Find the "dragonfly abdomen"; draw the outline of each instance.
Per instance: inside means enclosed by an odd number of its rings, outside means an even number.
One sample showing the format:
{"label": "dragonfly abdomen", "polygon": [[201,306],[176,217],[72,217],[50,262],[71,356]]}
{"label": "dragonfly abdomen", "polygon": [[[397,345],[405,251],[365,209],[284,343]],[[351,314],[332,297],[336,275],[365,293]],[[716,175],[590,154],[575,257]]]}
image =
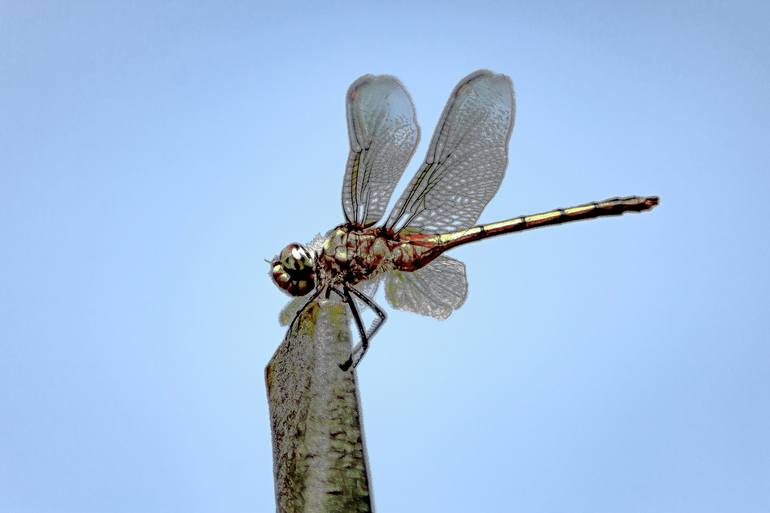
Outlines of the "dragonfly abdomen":
{"label": "dragonfly abdomen", "polygon": [[561,208],[527,216],[522,216],[498,222],[474,226],[463,230],[436,235],[417,234],[407,237],[414,244],[429,247],[428,254],[438,254],[456,246],[494,236],[546,226],[607,216],[615,216],[630,212],[640,212],[654,208],[658,203],[658,197],[653,196],[648,197],[630,196],[632,197],[613,198],[598,202],[593,202],[566,208]]}

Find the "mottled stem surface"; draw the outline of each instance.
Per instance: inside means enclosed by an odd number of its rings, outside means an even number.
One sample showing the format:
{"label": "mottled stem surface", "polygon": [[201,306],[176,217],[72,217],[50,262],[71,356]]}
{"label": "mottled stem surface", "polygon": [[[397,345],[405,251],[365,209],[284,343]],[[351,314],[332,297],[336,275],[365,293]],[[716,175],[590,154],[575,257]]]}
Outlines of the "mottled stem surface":
{"label": "mottled stem surface", "polygon": [[363,436],[355,371],[341,371],[339,364],[349,356],[351,349],[351,337],[343,305],[327,303],[322,307],[316,304],[301,316],[297,328],[289,331],[266,368],[266,380],[272,429],[274,477],[278,513],[367,513],[373,511]]}

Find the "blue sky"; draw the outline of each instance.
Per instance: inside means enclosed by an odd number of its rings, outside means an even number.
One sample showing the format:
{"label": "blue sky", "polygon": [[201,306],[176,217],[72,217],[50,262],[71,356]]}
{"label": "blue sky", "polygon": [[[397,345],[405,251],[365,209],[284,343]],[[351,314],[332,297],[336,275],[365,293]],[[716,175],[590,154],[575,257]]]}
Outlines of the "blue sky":
{"label": "blue sky", "polygon": [[770,508],[770,401],[768,185],[770,94],[770,11],[760,2],[519,3],[509,2],[262,4],[255,2],[5,2],[0,3],[0,509],[8,513],[217,512],[270,511],[274,508],[270,438],[263,369],[284,334],[276,318],[286,299],[267,278],[265,262],[290,241],[303,242],[341,222],[340,189],[347,150],[343,97],[348,84],[365,72],[397,75],[412,93],[424,138],[401,186],[412,176],[452,86],[473,69],[486,68],[511,75],[518,95],[507,177],[480,220],[487,222],[618,195],[659,194],[662,202],[655,212],[534,231],[460,248],[452,254],[467,264],[470,291],[466,304],[443,323],[394,310],[358,370],[376,506],[381,512],[767,512]]}

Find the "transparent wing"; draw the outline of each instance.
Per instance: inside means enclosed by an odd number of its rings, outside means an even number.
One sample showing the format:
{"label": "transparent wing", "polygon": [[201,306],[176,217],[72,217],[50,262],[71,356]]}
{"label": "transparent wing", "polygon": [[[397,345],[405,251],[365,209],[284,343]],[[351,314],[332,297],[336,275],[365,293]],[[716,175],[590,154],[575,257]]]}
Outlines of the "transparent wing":
{"label": "transparent wing", "polygon": [[513,125],[515,110],[513,87],[509,77],[482,70],[473,73],[462,80],[453,91],[438,124],[424,162],[397,203],[386,224],[389,228],[399,230],[408,227],[423,233],[443,233],[459,230],[474,225],[483,209],[495,194],[503,178],[507,162],[507,149]]}
{"label": "transparent wing", "polygon": [[[364,294],[373,301],[383,277],[385,276],[382,273],[373,278],[359,283],[353,286],[358,290]],[[354,294],[352,298],[359,312],[363,312],[370,309],[368,305]]]}
{"label": "transparent wing", "polygon": [[312,240],[305,245],[309,249],[313,250],[316,255],[320,254],[322,249],[325,238],[318,232]]}
{"label": "transparent wing", "polygon": [[369,297],[372,298],[374,297],[378,289],[381,280],[384,275],[380,274],[373,278],[368,280],[363,281],[355,285],[355,288]]}
{"label": "transparent wing", "polygon": [[386,274],[385,292],[388,302],[395,308],[441,319],[447,318],[452,312],[463,304],[467,295],[467,284],[464,264],[457,260],[444,256],[440,256],[426,266],[413,272],[392,271]]}
{"label": "transparent wing", "polygon": [[417,124],[414,107],[408,92],[396,78],[384,75],[365,75],[354,82],[347,91],[346,104],[350,149],[342,190],[342,205],[347,222],[362,226],[368,226],[376,223],[383,215],[393,190],[415,150],[419,137],[419,128]]}

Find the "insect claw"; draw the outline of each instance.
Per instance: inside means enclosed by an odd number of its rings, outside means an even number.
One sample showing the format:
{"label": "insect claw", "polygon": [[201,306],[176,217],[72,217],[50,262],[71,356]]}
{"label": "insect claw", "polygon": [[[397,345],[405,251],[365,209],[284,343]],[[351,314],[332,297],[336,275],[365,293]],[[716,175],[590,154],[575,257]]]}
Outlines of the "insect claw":
{"label": "insect claw", "polygon": [[341,370],[345,371],[349,370],[353,362],[353,357],[352,352],[351,354],[347,360],[347,361],[343,363],[338,365],[339,366]]}

